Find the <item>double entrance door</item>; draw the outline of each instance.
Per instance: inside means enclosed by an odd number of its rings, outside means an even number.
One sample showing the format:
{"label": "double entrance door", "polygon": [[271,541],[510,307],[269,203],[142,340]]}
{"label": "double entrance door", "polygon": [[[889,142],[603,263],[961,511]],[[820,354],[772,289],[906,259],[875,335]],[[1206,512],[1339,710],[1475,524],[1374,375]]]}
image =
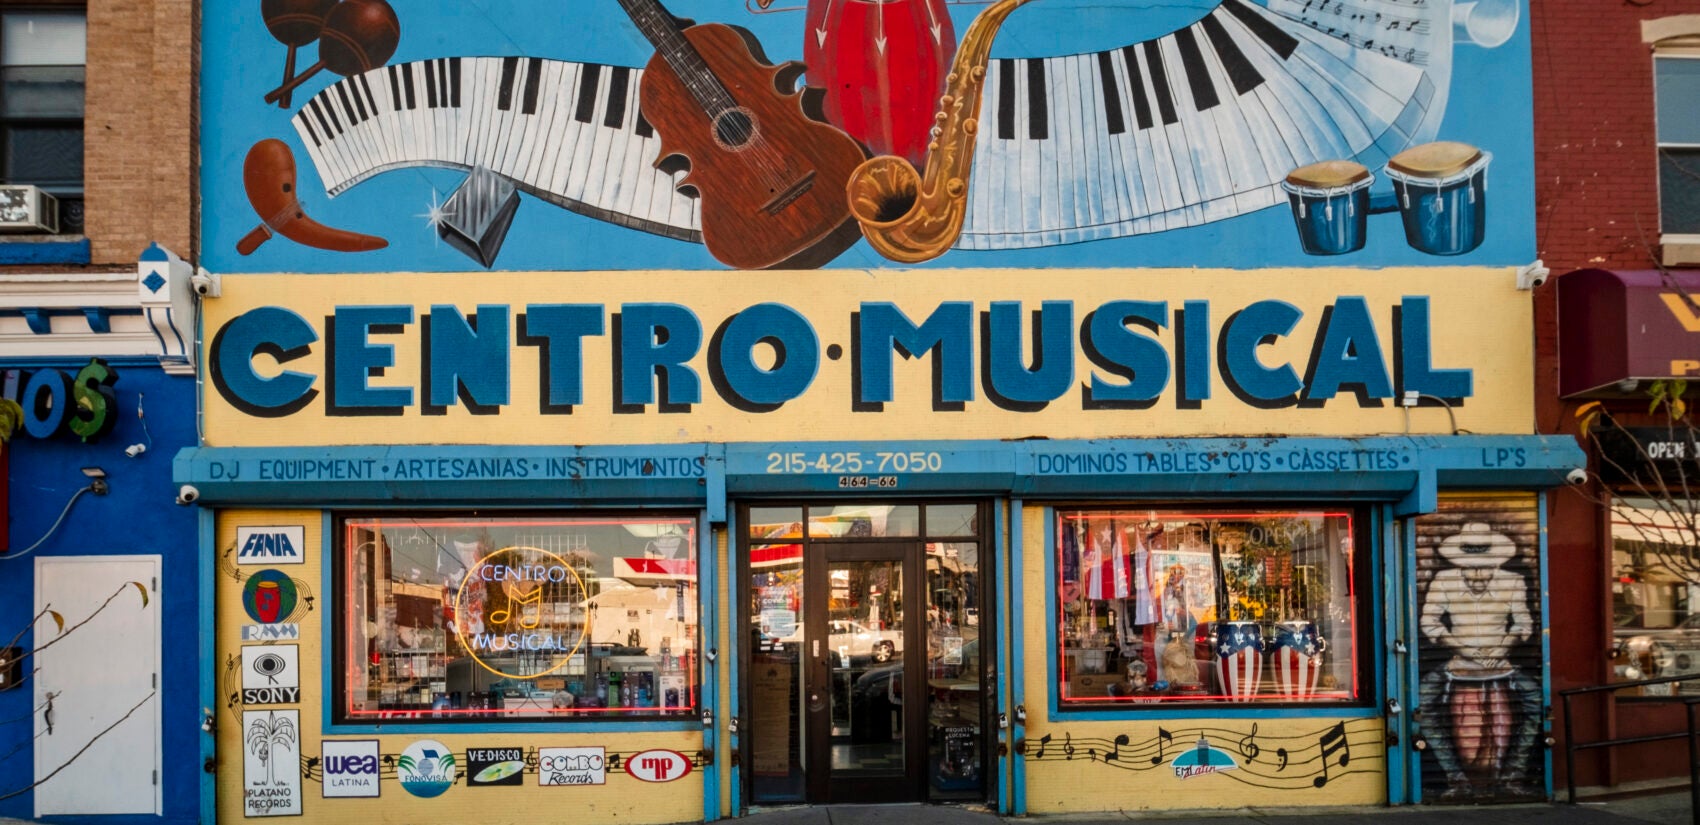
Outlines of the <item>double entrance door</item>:
{"label": "double entrance door", "polygon": [[905,540],[814,541],[790,548],[751,546],[748,601],[752,608],[747,696],[750,799],[757,804],[780,802],[842,803],[981,799],[984,795],[985,668],[979,651],[981,587],[978,541],[925,541],[918,537]]}

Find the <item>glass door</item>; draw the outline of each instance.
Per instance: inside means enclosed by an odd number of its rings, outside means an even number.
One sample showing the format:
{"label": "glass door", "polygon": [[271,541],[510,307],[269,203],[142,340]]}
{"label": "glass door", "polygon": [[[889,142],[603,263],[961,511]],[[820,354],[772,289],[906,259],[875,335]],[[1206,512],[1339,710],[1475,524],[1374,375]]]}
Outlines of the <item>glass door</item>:
{"label": "glass door", "polygon": [[926,760],[924,667],[926,640],[919,614],[924,613],[916,547],[912,544],[881,544],[829,547],[822,562],[806,566],[805,656],[812,678],[806,680],[805,712],[807,716],[809,749],[808,796],[816,803],[914,801],[924,797],[923,768]]}

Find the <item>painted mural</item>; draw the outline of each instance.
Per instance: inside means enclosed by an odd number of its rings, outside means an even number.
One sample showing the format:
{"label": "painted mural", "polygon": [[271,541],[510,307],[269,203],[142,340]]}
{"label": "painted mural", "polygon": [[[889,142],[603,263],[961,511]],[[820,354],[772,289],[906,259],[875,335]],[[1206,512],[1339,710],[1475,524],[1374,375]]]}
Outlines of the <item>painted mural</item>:
{"label": "painted mural", "polygon": [[1521,264],[1533,257],[1528,47],[1524,0],[1181,0],[1163,5],[1085,0],[797,0],[611,0],[563,5],[543,0],[473,0],[447,5],[338,0],[208,0],[203,66],[206,266],[219,271],[451,271],[956,266],[1178,266]]}
{"label": "painted mural", "polygon": [[1419,727],[1426,746],[1422,756],[1423,799],[1447,804],[1545,798],[1542,670],[1538,522],[1535,498],[1526,496],[1458,496],[1443,498],[1438,511],[1417,521],[1417,575],[1419,595]]}

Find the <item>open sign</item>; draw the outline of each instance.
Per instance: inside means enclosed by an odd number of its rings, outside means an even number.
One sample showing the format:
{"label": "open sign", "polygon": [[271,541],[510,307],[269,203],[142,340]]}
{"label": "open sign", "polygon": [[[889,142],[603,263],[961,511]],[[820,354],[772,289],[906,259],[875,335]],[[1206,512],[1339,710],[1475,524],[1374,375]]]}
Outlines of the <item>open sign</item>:
{"label": "open sign", "polygon": [[633,755],[626,760],[626,770],[630,775],[647,782],[669,782],[687,775],[692,769],[691,759],[675,751],[664,749],[652,749]]}

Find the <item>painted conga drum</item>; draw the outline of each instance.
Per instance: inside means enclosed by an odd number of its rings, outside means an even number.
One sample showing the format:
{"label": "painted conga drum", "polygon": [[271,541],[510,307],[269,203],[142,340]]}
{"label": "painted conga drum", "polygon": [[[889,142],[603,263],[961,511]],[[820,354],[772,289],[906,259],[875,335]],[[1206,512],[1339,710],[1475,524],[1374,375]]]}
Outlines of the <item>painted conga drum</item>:
{"label": "painted conga drum", "polygon": [[1276,624],[1273,639],[1270,646],[1270,659],[1280,694],[1286,699],[1299,700],[1308,698],[1314,694],[1323,670],[1324,654],[1328,645],[1314,623],[1309,621],[1290,621]]}
{"label": "painted conga drum", "polygon": [[957,39],[944,0],[808,0],[804,55],[810,85],[824,90],[823,107],[826,119],[865,144],[876,155],[888,154],[906,158],[919,169],[922,165]]}
{"label": "painted conga drum", "polygon": [[1508,669],[1466,673],[1447,672],[1449,696],[1448,706],[1455,748],[1460,765],[1470,772],[1497,772],[1509,746],[1513,722],[1508,682],[1513,670]]}
{"label": "painted conga drum", "polygon": [[1261,629],[1257,622],[1242,621],[1230,621],[1217,623],[1214,647],[1219,688],[1225,697],[1235,701],[1248,701],[1258,694],[1262,670],[1263,648]]}
{"label": "painted conga drum", "polygon": [[1492,155],[1464,142],[1440,141],[1417,146],[1395,155],[1386,166],[1386,173],[1393,184],[1408,244],[1425,253],[1437,255],[1460,255],[1476,249],[1485,238],[1486,194],[1486,172]]}
{"label": "painted conga drum", "polygon": [[1308,165],[1292,171],[1281,183],[1287,193],[1303,251],[1312,255],[1338,255],[1360,250],[1365,244],[1370,188],[1375,179],[1367,168],[1353,161],[1333,160]]}
{"label": "painted conga drum", "polygon": [[274,581],[262,581],[257,583],[253,599],[255,612],[260,622],[269,624],[278,622],[281,618],[282,606],[282,597],[280,585]]}

